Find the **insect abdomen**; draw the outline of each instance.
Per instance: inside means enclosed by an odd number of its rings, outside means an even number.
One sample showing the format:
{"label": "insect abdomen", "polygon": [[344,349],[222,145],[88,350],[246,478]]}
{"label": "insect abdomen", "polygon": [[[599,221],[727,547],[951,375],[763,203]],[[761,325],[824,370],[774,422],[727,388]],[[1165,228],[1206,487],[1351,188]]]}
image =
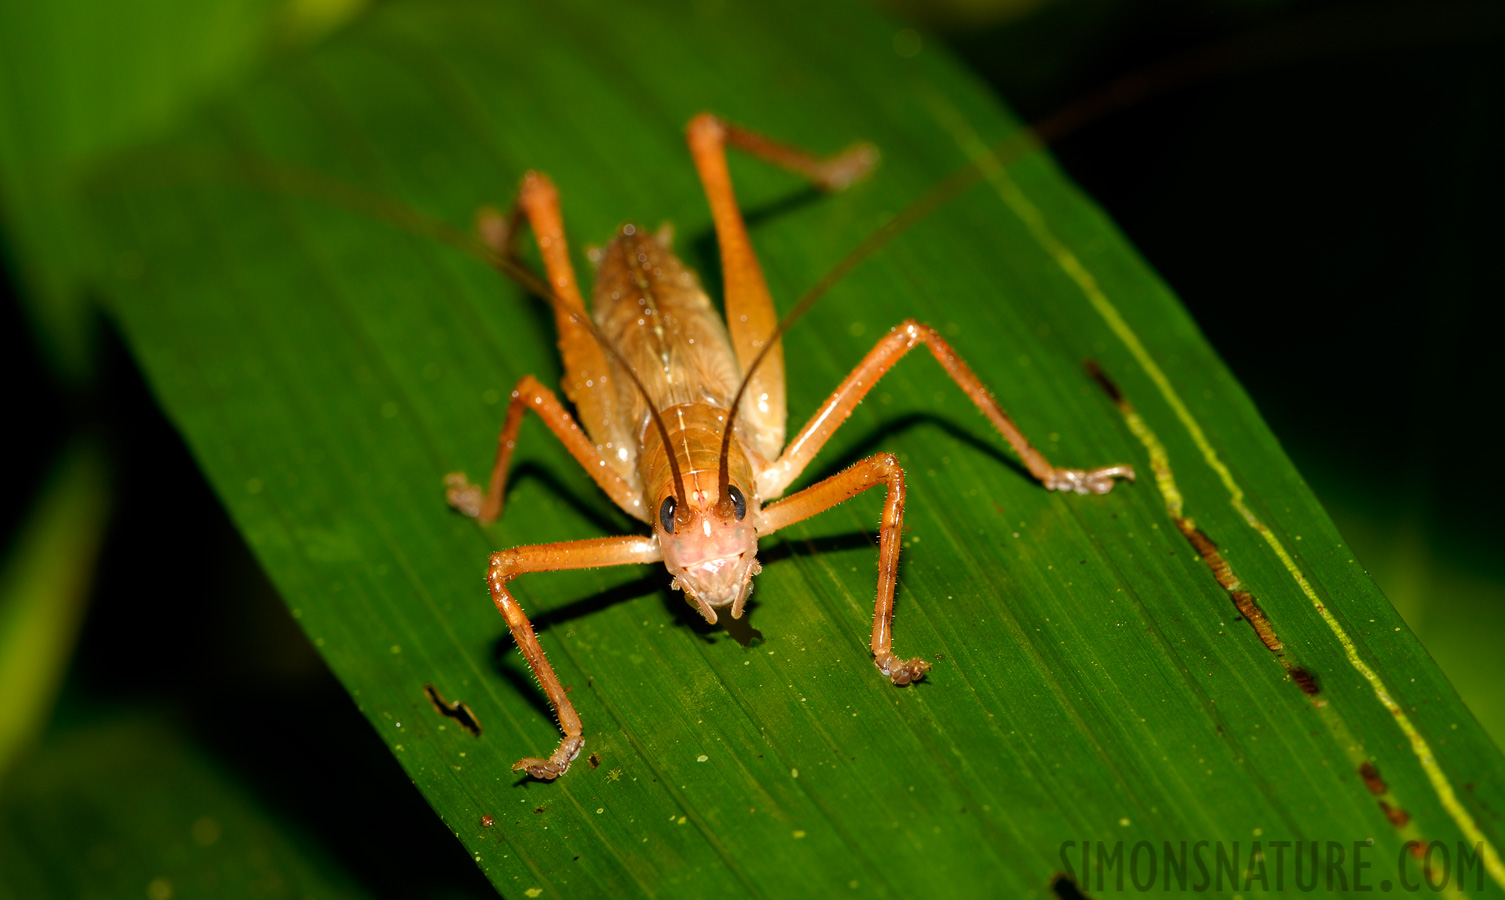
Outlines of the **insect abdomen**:
{"label": "insect abdomen", "polygon": [[[630,224],[622,226],[600,256],[593,295],[593,314],[597,325],[637,375],[653,405],[660,410],[697,402],[727,408],[741,380],[724,325],[692,270],[687,269],[667,246],[667,236],[653,236]],[[647,403],[624,372],[615,372],[620,408],[627,411],[628,421],[622,423],[629,433],[642,438],[649,419]]]}

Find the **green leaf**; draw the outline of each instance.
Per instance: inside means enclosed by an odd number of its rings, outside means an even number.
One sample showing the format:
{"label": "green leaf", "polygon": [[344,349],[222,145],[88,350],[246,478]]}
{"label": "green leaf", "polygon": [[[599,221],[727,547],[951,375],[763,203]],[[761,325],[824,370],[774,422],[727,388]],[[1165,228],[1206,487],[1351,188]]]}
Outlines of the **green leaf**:
{"label": "green leaf", "polygon": [[244,77],[256,61],[281,45],[308,39],[336,24],[360,0],[150,0],[144,3],[118,4],[87,0],[22,0],[0,6],[0,217],[6,222],[34,329],[57,372],[81,384],[93,367],[93,304],[85,289],[98,268],[85,224],[79,220],[82,175],[108,154],[163,132],[205,97]]}
{"label": "green leaf", "polygon": [[7,862],[0,890],[13,897],[75,897],[96,896],[166,898],[362,897],[367,895],[324,847],[289,825],[190,736],[184,724],[134,708],[53,729],[0,795],[0,849]]}
{"label": "green leaf", "polygon": [[8,698],[0,713],[0,784],[6,781],[18,758],[26,752],[45,726],[69,660],[96,572],[98,556],[114,495],[100,448],[93,441],[79,440],[61,453],[0,569],[0,694]]}
{"label": "green leaf", "polygon": [[[203,160],[274,160],[378,192],[458,225],[482,202],[505,202],[528,167],[554,175],[577,253],[625,220],[675,222],[687,261],[719,283],[708,217],[679,130],[705,108],[798,144],[831,151],[863,137],[885,154],[876,177],[839,196],[818,197],[788,175],[737,159],[732,171],[774,292],[786,305],[888,216],[1019,124],[942,54],[897,55],[893,28],[859,8],[775,4],[509,9],[462,1],[388,4],[316,53],[285,60],[162,146],[100,177],[91,214],[119,263],[105,292],[152,384],[291,608],[404,767],[499,889],[510,894],[1041,895],[1063,870],[1096,892],[1127,876],[1122,864],[1095,878],[1098,844],[1222,841],[1243,891],[1275,884],[1274,841],[1336,842],[1371,864],[1364,883],[1420,877],[1403,844],[1414,839],[1475,848],[1467,885],[1500,893],[1502,757],[1347,549],[1244,395],[1173,297],[1103,217],[1041,154],[1016,163],[910,230],[857,269],[787,337],[792,415],[800,421],[890,326],[911,315],[937,325],[1051,458],[1074,467],[1130,461],[1142,478],[1103,497],[1049,495],[1027,477],[966,399],[922,353],[891,372],[816,463],[816,477],[880,449],[898,453],[910,472],[895,648],[936,660],[925,684],[896,690],[868,661],[878,496],[865,496],[765,543],[748,647],[702,627],[660,570],[532,575],[514,583],[585,723],[588,755],[555,784],[518,780],[510,764],[553,747],[558,732],[481,583],[490,549],[616,533],[631,528],[536,422],[525,426],[508,516],[484,531],[444,508],[440,478],[452,470],[486,471],[506,394],[522,374],[558,379],[548,311],[471,258],[348,208],[265,187],[264,167],[201,166]],[[438,713],[424,687],[470,707],[485,729],[478,739]],[[1283,648],[1272,653],[1234,603],[1257,603]],[[1122,411],[1082,368],[1089,357],[1125,392]]]}

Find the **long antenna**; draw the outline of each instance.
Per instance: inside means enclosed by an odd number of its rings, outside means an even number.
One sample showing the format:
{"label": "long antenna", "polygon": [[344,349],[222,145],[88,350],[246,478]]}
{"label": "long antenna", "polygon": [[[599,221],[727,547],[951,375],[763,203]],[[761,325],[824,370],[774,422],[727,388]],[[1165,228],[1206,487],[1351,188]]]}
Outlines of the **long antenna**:
{"label": "long antenna", "polygon": [[[620,366],[644,400],[656,429],[666,450],[679,511],[690,510],[678,462],[670,448],[671,439],[658,409],[634,369],[587,315],[558,296],[545,280],[512,259],[497,252],[468,232],[376,193],[288,164],[272,165],[254,158],[234,158],[231,175],[248,175],[261,187],[296,194],[307,194],[368,215],[403,229],[428,236],[479,258],[586,329],[604,351]],[[200,159],[212,164],[220,160]]]}
{"label": "long antenna", "polygon": [[1483,10],[1471,4],[1449,4],[1440,11],[1411,6],[1388,10],[1377,28],[1356,33],[1351,12],[1339,11],[1319,13],[1194,49],[1138,68],[1080,97],[1033,124],[1009,135],[981,156],[961,166],[886,221],[838,261],[796,303],[781,320],[747,370],[731,405],[720,451],[718,507],[730,507],[728,456],[735,418],[753,373],[789,328],[846,275],[890,241],[982,180],[989,170],[1007,166],[1111,114],[1173,89],[1195,85],[1244,70],[1327,55],[1337,48],[1346,50],[1418,43],[1470,34],[1469,28],[1487,27]]}

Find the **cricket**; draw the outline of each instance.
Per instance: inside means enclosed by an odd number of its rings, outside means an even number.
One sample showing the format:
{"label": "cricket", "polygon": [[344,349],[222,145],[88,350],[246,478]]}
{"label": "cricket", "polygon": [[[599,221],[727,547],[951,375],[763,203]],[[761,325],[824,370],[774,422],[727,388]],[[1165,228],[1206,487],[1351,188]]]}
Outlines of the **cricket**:
{"label": "cricket", "polygon": [[[783,496],[880,378],[913,349],[922,344],[1017,454],[1032,477],[1047,489],[1101,495],[1135,472],[1124,464],[1085,469],[1058,468],[1030,443],[976,375],[935,329],[910,318],[890,330],[788,441],[783,334],[802,309],[780,321],[735,197],[727,162],[728,147],[794,172],[823,190],[838,191],[865,177],[877,164],[877,150],[863,143],[823,158],[702,112],[685,128],[689,150],[710,207],[724,276],[722,320],[695,273],[674,256],[671,231],[623,224],[604,248],[589,255],[595,271],[589,312],[571,264],[557,190],[547,175],[529,171],[509,212],[484,209],[477,215],[478,236],[498,264],[553,306],[564,373],[561,386],[576,415],[534,376],[523,377],[512,391],[490,477],[484,489],[457,471],[444,477],[448,504],[485,525],[503,512],[510,462],[525,414],[534,412],[615,504],[650,527],[652,533],[523,546],[491,554],[487,577],[490,595],[556,713],[563,739],[548,758],[522,758],[512,769],[546,781],[564,774],[585,745],[582,722],[550,664],[527,615],[508,591],[509,582],[526,573],[662,562],[687,601],[711,624],[724,612],[740,619],[758,572],[758,540],[876,487],[886,490],[879,531],[878,574],[870,648],[875,666],[898,687],[923,679],[932,664],[920,657],[905,659],[893,651],[892,621],[905,501],[905,473],[893,453],[879,453],[819,482]],[[524,221],[532,229],[546,272],[546,284],[511,262]]]}

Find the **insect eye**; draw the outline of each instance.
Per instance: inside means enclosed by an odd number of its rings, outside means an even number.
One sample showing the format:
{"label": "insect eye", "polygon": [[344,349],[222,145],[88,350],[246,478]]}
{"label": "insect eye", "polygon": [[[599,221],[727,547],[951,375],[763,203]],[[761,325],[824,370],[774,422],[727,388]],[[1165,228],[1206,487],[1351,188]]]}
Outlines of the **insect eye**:
{"label": "insect eye", "polygon": [[666,498],[661,506],[659,516],[661,524],[666,533],[674,534],[674,521],[676,509],[676,501],[674,496],[670,496]]}
{"label": "insect eye", "polygon": [[740,490],[734,485],[728,485],[728,494],[733,503],[736,518],[740,520],[744,519],[747,511],[746,499]]}

